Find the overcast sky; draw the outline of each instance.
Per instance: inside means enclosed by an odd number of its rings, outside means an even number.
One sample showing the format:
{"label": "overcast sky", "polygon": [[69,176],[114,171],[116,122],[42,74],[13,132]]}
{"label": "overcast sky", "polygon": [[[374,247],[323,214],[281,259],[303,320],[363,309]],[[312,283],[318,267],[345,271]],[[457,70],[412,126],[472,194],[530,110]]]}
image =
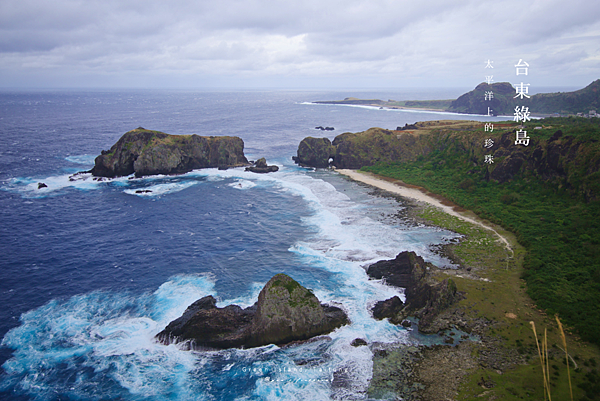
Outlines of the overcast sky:
{"label": "overcast sky", "polygon": [[[309,88],[314,89],[440,87],[473,87],[484,80],[486,75],[493,75],[493,82],[530,83],[531,88],[552,86],[583,87],[600,77],[600,2],[596,0],[544,0],[534,1],[512,0],[364,0],[85,0],[0,0],[0,88],[38,87],[233,88]],[[528,76],[516,76],[515,65],[521,59],[529,64]],[[488,58],[494,68],[485,68]]]}

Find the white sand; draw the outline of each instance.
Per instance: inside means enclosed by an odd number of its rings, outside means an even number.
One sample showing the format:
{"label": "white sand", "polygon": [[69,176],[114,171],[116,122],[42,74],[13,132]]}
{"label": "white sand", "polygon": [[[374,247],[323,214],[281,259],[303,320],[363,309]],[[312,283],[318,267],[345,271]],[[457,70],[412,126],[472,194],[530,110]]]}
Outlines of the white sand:
{"label": "white sand", "polygon": [[398,185],[388,181],[383,180],[371,174],[354,170],[341,169],[334,170],[352,179],[402,196],[424,202],[441,209],[446,213],[473,224],[480,226],[495,233],[508,249],[512,252],[512,249],[508,240],[502,236],[491,227],[481,222],[468,217],[463,214],[456,211],[450,206],[444,205],[438,200],[430,196],[418,189]]}

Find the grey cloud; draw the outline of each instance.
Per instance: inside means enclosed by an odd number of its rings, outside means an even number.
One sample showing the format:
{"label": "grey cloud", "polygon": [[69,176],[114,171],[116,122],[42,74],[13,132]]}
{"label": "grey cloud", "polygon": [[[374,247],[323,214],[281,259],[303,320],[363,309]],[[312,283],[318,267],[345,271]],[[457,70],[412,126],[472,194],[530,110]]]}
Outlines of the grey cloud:
{"label": "grey cloud", "polygon": [[[526,3],[516,0],[450,2],[443,0],[416,2],[389,0],[309,0],[292,2],[269,0],[176,1],[148,0],[53,0],[2,0],[0,8],[0,72],[8,73],[17,68],[37,74],[44,70],[64,69],[65,74],[92,74],[101,72],[116,77],[122,71],[163,74],[206,74],[247,77],[292,76],[324,77],[339,74],[382,76],[397,81],[403,77],[428,82],[433,74],[450,77],[480,73],[478,63],[491,54],[504,64],[521,55],[538,62],[548,76],[554,67],[575,59],[573,69],[580,65],[589,71],[590,60],[600,55],[593,35],[600,34],[600,5],[579,0],[569,2],[549,0]],[[574,38],[571,43],[563,42],[569,37]]]}

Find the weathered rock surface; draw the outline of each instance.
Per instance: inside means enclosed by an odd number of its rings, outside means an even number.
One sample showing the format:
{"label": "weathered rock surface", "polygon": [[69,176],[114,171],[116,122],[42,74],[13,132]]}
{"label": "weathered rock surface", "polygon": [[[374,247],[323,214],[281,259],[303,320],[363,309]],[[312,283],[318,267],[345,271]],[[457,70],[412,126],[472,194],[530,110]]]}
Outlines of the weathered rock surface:
{"label": "weathered rock surface", "polygon": [[[434,266],[427,263],[419,256],[414,253],[405,251],[397,255],[395,259],[380,261],[368,267],[367,273],[370,277],[378,279],[385,279],[388,284],[405,288],[406,304],[402,310],[389,317],[392,323],[399,324],[409,315],[419,317],[419,331],[427,333],[437,315],[459,298],[454,280],[446,279],[441,282],[435,282],[428,276],[428,269]],[[392,299],[386,301],[391,307],[393,303]],[[391,308],[386,309],[389,313]]]}
{"label": "weathered rock surface", "polygon": [[297,156],[291,157],[298,165],[320,168],[326,168],[330,166],[329,159],[335,157],[335,150],[331,142],[328,138],[321,138],[307,137],[300,142],[297,152]]}
{"label": "weathered rock surface", "polygon": [[383,301],[378,301],[372,309],[373,317],[379,320],[387,318],[392,318],[399,312],[403,309],[404,305],[398,296],[395,296],[387,300]]}
{"label": "weathered rock surface", "polygon": [[126,176],[135,173],[136,177],[161,174],[180,174],[188,172],[194,169],[224,166],[232,167],[247,165],[248,162],[243,152],[244,144],[241,138],[235,137],[206,137],[195,135],[170,135],[157,131],[151,131],[140,127],[124,134],[110,150],[102,152],[95,160],[95,165],[90,172],[95,176],[108,177]]}
{"label": "weathered rock surface", "polygon": [[292,158],[299,165],[309,167],[325,168],[332,165],[338,168],[349,169],[356,169],[366,166],[373,165],[379,162],[390,162],[402,160],[412,160],[429,152],[430,148],[429,144],[422,141],[417,141],[417,136],[412,133],[405,131],[401,132],[379,128],[372,128],[364,132],[356,133],[344,133],[337,136],[332,143],[328,138],[320,138],[308,137],[302,140],[298,147],[297,155]]}
{"label": "weathered rock surface", "polygon": [[[332,166],[343,169],[354,169],[374,165],[379,162],[388,163],[412,162],[421,157],[427,158],[432,151],[444,152],[449,149],[456,152],[470,155],[467,163],[473,167],[469,174],[484,170],[477,179],[505,183],[526,172],[534,174],[542,180],[583,196],[588,202],[600,199],[600,188],[597,183],[600,172],[600,142],[592,138],[581,138],[565,135],[558,129],[550,139],[544,139],[531,135],[529,146],[515,145],[516,131],[513,126],[499,127],[493,133],[478,131],[476,126],[469,122],[432,121],[434,122],[418,122],[395,131],[376,128],[357,133],[345,133],[337,136],[332,143],[326,138],[305,138],[298,147],[298,155],[293,158],[298,164],[308,167],[325,167]],[[481,145],[491,137],[495,143],[488,148]],[[493,163],[485,164],[485,155],[492,155]]]}
{"label": "weathered rock surface", "polygon": [[256,173],[266,173],[275,172],[279,170],[278,166],[272,165],[267,165],[266,159],[265,158],[261,158],[255,162],[253,166],[247,167],[246,167],[245,171],[250,171]]}
{"label": "weathered rock surface", "polygon": [[257,303],[248,308],[243,309],[236,305],[230,305],[224,308],[217,308],[215,299],[211,296],[204,297],[190,305],[181,317],[171,322],[157,337],[161,342],[166,343],[189,341],[192,348],[199,347],[221,348],[240,347],[255,347],[271,344],[284,344],[295,341],[305,340],[315,336],[328,333],[349,322],[345,312],[339,308],[321,304],[313,293],[285,274],[276,274],[261,291]]}

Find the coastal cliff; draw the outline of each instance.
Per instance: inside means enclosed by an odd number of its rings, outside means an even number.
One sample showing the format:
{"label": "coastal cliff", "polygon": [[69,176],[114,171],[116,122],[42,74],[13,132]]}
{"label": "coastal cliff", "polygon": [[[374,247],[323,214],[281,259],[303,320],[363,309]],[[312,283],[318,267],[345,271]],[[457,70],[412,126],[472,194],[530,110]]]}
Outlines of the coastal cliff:
{"label": "coastal cliff", "polygon": [[[381,164],[414,162],[441,152],[461,153],[466,156],[465,164],[457,167],[468,167],[469,178],[502,183],[510,181],[524,171],[531,172],[538,178],[584,196],[588,201],[600,198],[600,146],[597,139],[583,135],[566,135],[560,128],[536,122],[528,127],[531,137],[529,146],[515,145],[517,125],[509,122],[496,125],[496,130],[492,133],[484,131],[482,123],[471,121],[431,121],[417,123],[399,130],[388,130],[376,127],[360,133],[342,133],[331,142],[326,138],[306,138],[299,144],[297,154],[294,159],[298,164],[309,167],[322,167],[330,165],[342,169],[354,169]],[[486,139],[491,139],[494,143],[488,147],[483,146]],[[491,155],[493,163],[485,163],[485,155]],[[427,165],[427,169],[434,171],[437,167]],[[539,123],[540,131],[533,129]],[[437,162],[443,164],[444,160]]]}
{"label": "coastal cliff", "polygon": [[147,130],[141,127],[125,133],[108,151],[103,151],[95,160],[95,164],[91,171],[94,176],[107,177],[127,176],[135,173],[136,177],[163,174],[182,174],[195,169],[221,167],[233,167],[249,165],[243,152],[244,144],[241,138],[235,137],[207,137],[195,135],[171,135],[156,131]]}

